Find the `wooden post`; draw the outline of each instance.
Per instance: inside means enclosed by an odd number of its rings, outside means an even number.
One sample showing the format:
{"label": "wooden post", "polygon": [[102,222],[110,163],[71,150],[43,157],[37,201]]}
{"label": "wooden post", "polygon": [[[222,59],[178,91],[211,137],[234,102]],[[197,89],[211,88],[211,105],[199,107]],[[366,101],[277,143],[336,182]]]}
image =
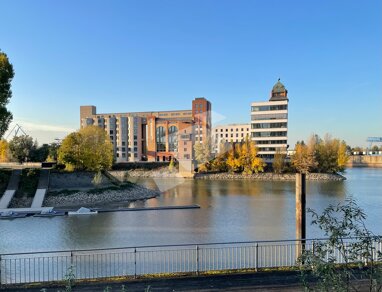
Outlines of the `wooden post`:
{"label": "wooden post", "polygon": [[296,248],[296,257],[299,257],[305,248],[306,230],[306,173],[296,173],[296,239],[298,240]]}

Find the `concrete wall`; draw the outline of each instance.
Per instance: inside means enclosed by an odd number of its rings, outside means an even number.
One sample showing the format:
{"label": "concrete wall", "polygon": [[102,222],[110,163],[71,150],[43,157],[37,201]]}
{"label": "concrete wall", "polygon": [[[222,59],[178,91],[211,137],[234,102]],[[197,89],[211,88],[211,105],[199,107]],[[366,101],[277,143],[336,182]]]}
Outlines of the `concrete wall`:
{"label": "concrete wall", "polygon": [[382,169],[382,156],[362,155],[353,155],[352,157],[351,155],[347,164],[347,167],[381,167]]}

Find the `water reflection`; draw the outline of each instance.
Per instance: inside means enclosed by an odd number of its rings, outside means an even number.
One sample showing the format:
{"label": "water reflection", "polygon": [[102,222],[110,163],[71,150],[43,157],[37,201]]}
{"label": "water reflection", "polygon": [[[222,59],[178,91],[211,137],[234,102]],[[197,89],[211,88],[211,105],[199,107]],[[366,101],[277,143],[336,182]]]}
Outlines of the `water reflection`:
{"label": "water reflection", "polygon": [[[181,179],[146,179],[140,178],[133,181],[153,189],[165,189],[159,198],[136,202],[131,207],[146,207],[199,204],[201,209],[183,210],[109,213],[86,216],[47,218],[30,218],[0,221],[0,252],[68,249],[77,248],[85,249],[87,248],[166,244],[262,240],[295,238],[295,189],[294,182],[275,182],[242,180],[228,181],[217,181]],[[382,200],[382,169],[349,169],[347,175],[348,180],[340,182],[327,182],[307,181],[307,206],[320,212],[330,204],[338,204],[351,194],[368,215],[368,227],[377,234],[382,234],[381,216]],[[317,228],[310,226],[308,217],[307,237],[317,237],[321,234]]]}

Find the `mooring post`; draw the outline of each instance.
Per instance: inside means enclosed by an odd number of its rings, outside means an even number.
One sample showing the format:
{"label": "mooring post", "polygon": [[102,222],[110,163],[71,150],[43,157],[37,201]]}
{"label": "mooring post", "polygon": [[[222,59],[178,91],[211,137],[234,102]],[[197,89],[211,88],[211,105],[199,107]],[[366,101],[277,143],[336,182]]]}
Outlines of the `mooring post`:
{"label": "mooring post", "polygon": [[296,240],[298,241],[296,247],[296,257],[298,258],[302,252],[305,248],[306,230],[306,173],[296,173]]}

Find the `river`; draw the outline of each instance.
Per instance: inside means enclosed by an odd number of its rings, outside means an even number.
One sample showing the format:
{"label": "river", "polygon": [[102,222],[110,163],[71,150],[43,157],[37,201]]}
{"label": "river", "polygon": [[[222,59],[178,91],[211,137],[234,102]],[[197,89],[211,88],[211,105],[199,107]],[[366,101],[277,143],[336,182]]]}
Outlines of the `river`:
{"label": "river", "polygon": [[[135,182],[151,188],[158,188],[164,192],[160,197],[132,204],[131,207],[199,204],[201,209],[104,213],[90,216],[43,218],[25,218],[0,221],[0,253],[116,247],[150,245],[265,240],[294,239],[295,235],[295,193],[294,182],[256,181],[220,181],[181,179],[136,179]],[[367,227],[376,234],[382,234],[382,169],[372,168],[353,168],[346,171],[347,180],[338,182],[307,181],[307,206],[320,212],[330,204],[337,204],[352,196],[367,215]],[[310,219],[308,215],[307,238],[318,237],[322,235],[317,227],[309,225]]]}

